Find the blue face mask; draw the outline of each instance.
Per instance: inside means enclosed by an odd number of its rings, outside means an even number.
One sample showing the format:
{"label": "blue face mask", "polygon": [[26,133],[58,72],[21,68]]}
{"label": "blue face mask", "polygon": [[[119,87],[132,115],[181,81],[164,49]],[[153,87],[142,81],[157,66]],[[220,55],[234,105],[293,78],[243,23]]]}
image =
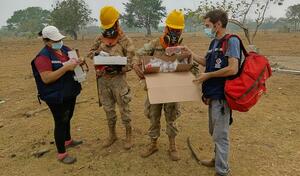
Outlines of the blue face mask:
{"label": "blue face mask", "polygon": [[213,31],[212,28],[206,28],[205,27],[204,32],[206,35],[208,37],[212,39],[216,37],[216,32]]}
{"label": "blue face mask", "polygon": [[59,41],[61,42],[52,43],[52,49],[56,50],[60,50],[61,49],[63,45],[63,41]]}

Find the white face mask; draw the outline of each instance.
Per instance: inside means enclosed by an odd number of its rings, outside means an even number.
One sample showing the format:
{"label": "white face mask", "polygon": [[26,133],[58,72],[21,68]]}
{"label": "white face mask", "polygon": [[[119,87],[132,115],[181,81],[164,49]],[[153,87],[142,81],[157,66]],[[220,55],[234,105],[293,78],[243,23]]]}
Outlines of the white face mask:
{"label": "white face mask", "polygon": [[61,49],[63,45],[63,41],[61,39],[61,41],[53,43],[52,44],[52,49],[56,50],[60,50]]}
{"label": "white face mask", "polygon": [[204,32],[206,35],[208,37],[212,39],[216,37],[216,31],[212,31],[214,30],[211,28],[206,28],[205,27]]}

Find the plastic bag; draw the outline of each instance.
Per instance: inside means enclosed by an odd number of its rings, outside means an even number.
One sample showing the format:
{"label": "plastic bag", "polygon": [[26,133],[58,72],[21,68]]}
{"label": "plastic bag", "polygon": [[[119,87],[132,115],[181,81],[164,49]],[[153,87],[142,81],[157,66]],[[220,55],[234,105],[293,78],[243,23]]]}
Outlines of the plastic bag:
{"label": "plastic bag", "polygon": [[160,68],[160,72],[172,72],[176,71],[178,63],[178,62],[176,59],[174,62],[168,61],[169,62],[156,58],[152,59],[151,59],[149,63],[145,65],[146,70],[147,69],[150,69],[154,67],[158,67]]}

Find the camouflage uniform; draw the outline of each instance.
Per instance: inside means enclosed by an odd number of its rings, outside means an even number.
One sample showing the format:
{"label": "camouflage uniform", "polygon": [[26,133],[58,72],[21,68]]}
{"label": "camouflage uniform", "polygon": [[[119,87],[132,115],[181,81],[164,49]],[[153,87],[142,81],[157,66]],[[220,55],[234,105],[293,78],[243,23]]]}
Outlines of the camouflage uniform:
{"label": "camouflage uniform", "polygon": [[[115,126],[117,117],[115,109],[116,102],[120,111],[122,121],[125,127],[130,127],[131,120],[130,115],[129,102],[131,101],[131,97],[130,88],[127,83],[126,78],[126,74],[122,73],[114,75],[107,75],[104,73],[97,78],[100,99],[107,117],[109,127]],[[128,71],[132,69],[132,62],[135,58],[135,48],[131,39],[126,36],[127,35],[122,34],[115,46],[109,46],[102,42],[102,36],[98,37],[89,52],[88,57],[92,58],[96,52],[104,51],[104,52],[108,53],[113,56],[123,56],[128,58],[127,63],[127,67],[126,65],[124,69]]]}
{"label": "camouflage uniform", "polygon": [[[175,120],[180,116],[179,103],[172,103],[154,104],[150,104],[148,96],[147,96],[144,109],[145,109],[145,116],[149,118],[151,124],[148,133],[151,139],[157,139],[160,135],[160,122],[162,110],[163,109],[167,124],[166,127],[166,134],[170,137],[174,137],[177,135],[178,131],[175,125]],[[142,56],[156,56],[165,55],[165,49],[161,46],[159,37],[157,38],[144,45],[144,47],[143,47],[137,51],[137,55]]]}

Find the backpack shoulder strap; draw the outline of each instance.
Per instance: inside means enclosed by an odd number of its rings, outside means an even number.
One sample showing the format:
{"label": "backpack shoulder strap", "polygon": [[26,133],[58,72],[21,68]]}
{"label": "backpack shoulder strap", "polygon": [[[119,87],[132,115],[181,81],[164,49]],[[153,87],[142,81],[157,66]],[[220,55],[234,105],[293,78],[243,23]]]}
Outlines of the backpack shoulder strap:
{"label": "backpack shoulder strap", "polygon": [[224,53],[224,55],[228,48],[228,43],[230,38],[235,37],[240,41],[240,48],[243,53],[245,56],[246,58],[248,55],[248,53],[244,46],[242,41],[240,37],[238,35],[234,34],[226,34],[221,40],[221,46],[222,50]]}
{"label": "backpack shoulder strap", "polygon": [[240,41],[240,51],[241,51],[240,55],[240,59],[238,60],[239,70],[238,68],[238,73],[236,75],[228,77],[227,79],[234,79],[239,76],[242,70],[243,64],[245,62],[242,62],[242,54],[244,54],[245,58],[246,59],[248,55],[248,53],[245,48],[242,41],[238,35],[232,34],[226,34],[221,40],[221,45],[223,53],[225,54],[228,48],[228,43],[230,38],[235,37]]}

